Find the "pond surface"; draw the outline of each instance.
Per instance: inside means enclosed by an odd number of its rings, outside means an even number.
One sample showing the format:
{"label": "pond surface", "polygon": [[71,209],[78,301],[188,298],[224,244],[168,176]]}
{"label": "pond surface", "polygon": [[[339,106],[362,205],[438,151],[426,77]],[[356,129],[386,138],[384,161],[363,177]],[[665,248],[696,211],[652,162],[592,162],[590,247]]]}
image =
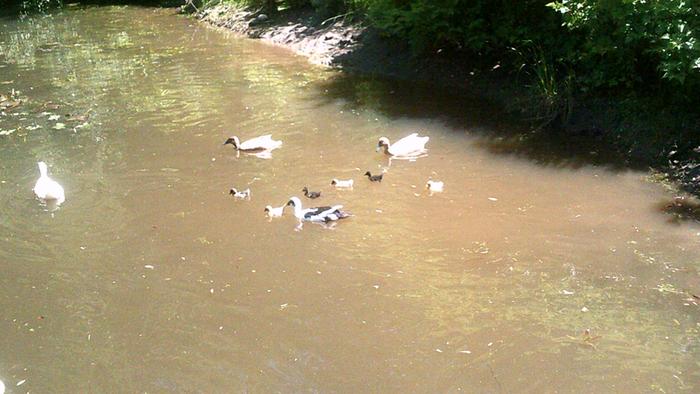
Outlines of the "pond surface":
{"label": "pond surface", "polygon": [[[696,392],[700,391],[699,225],[673,222],[658,209],[669,194],[644,174],[605,164],[598,152],[571,153],[572,146],[509,148],[515,126],[480,102],[424,86],[347,76],[316,67],[285,50],[209,28],[165,9],[115,7],[71,9],[45,17],[0,20],[0,92],[23,100],[0,117],[0,378],[11,392],[318,392]],[[264,205],[281,205],[305,186],[322,191],[322,198],[304,204],[342,204],[355,215],[331,228],[306,223],[300,230],[290,212],[270,222],[263,214]],[[382,134],[395,139],[417,130],[430,136],[428,156],[414,161],[389,161],[373,149]],[[42,159],[66,190],[66,203],[53,211],[35,199],[31,191]],[[234,133],[243,139],[269,133],[285,142],[268,160],[236,153],[222,142]],[[445,192],[430,196],[423,188],[429,177],[445,181]],[[353,191],[331,189],[331,178],[355,178]],[[230,187],[252,188],[251,200],[235,200],[227,193]],[[383,183],[370,183],[361,173],[386,170]]]}

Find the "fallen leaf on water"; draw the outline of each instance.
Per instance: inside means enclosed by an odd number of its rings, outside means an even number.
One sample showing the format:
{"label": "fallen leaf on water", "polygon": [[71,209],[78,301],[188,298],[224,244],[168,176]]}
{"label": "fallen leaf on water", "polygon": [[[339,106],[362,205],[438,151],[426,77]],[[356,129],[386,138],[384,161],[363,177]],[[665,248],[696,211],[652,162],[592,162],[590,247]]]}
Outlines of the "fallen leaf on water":
{"label": "fallen leaf on water", "polygon": [[488,200],[493,201],[498,201],[498,199],[494,197],[489,197]]}

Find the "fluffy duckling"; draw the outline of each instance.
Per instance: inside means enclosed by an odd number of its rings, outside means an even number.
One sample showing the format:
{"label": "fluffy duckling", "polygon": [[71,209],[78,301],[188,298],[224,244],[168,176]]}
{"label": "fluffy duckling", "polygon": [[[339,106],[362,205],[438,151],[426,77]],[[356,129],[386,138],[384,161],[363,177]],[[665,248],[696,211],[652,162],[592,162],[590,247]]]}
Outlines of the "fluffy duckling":
{"label": "fluffy duckling", "polygon": [[48,168],[45,162],[37,162],[40,172],[40,177],[36,182],[33,190],[37,197],[42,200],[55,202],[56,205],[59,205],[65,201],[65,193],[63,187],[57,182],[48,176]]}
{"label": "fluffy duckling", "polygon": [[284,211],[285,205],[278,207],[272,207],[271,205],[267,205],[264,210],[266,214],[269,218],[277,217],[281,217],[283,215]]}
{"label": "fluffy duckling", "polygon": [[364,175],[368,177],[368,179],[372,182],[381,182],[383,178],[383,173],[379,175],[372,175],[368,170]]}
{"label": "fluffy duckling", "polygon": [[240,191],[239,191],[235,188],[231,188],[229,192],[229,194],[234,196],[234,198],[243,199],[250,199],[251,193],[250,189],[248,188],[244,190]]}
{"label": "fluffy duckling", "polygon": [[315,199],[321,196],[321,192],[309,191],[308,187],[305,186],[302,190],[307,198],[314,199]]}
{"label": "fluffy duckling", "polygon": [[354,183],[354,179],[344,180],[340,180],[335,178],[331,180],[331,184],[337,188],[353,188]]}
{"label": "fluffy duckling", "polygon": [[443,192],[444,188],[444,182],[440,181],[438,181],[428,180],[426,184],[426,189],[428,189],[431,193],[436,192]]}

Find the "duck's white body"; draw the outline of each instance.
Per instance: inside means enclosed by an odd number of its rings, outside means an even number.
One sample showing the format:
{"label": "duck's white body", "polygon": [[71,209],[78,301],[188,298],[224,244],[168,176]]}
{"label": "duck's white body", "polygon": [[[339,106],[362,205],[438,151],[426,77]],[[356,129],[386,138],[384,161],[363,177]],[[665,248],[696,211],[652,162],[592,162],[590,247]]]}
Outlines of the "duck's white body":
{"label": "duck's white body", "polygon": [[384,153],[396,157],[406,157],[408,158],[418,156],[424,154],[427,150],[425,146],[429,140],[429,136],[419,136],[418,133],[413,133],[391,144],[387,137],[381,137],[378,142],[377,149],[378,150],[383,148]]}
{"label": "duck's white body", "polygon": [[297,219],[301,221],[320,222],[326,223],[346,218],[350,216],[349,212],[342,211],[342,205],[329,206],[309,208],[303,209],[301,201],[298,197],[291,197],[287,205],[292,205],[294,209],[294,214]]}
{"label": "duck's white body", "polygon": [[444,189],[444,182],[440,181],[427,180],[426,187],[430,192],[442,192]]}
{"label": "duck's white body", "polygon": [[266,215],[271,218],[276,217],[281,217],[283,214],[285,206],[275,207],[273,207],[269,205],[268,204],[265,208]]}
{"label": "duck's white body", "polygon": [[240,191],[234,188],[231,188],[229,194],[234,196],[234,198],[243,199],[250,199],[251,193],[250,188]]}
{"label": "duck's white body", "polygon": [[62,186],[48,176],[48,168],[45,162],[39,162],[38,165],[40,172],[40,176],[35,185],[33,190],[38,198],[47,201],[54,201],[56,205],[59,205],[65,201],[65,193]]}
{"label": "duck's white body", "polygon": [[344,180],[334,179],[336,178],[332,179],[331,185],[335,186],[337,188],[353,188],[354,183],[354,179]]}
{"label": "duck's white body", "polygon": [[271,134],[268,134],[250,139],[242,142],[235,136],[230,137],[224,144],[232,144],[238,151],[249,152],[270,151],[278,148],[282,145],[282,141],[278,140],[273,140]]}

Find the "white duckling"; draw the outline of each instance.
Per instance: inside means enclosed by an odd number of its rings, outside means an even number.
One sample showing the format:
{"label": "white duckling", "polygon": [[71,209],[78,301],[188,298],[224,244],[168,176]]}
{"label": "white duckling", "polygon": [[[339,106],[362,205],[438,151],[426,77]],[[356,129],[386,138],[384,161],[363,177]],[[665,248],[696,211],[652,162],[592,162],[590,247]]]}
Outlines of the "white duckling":
{"label": "white duckling", "polygon": [[354,183],[353,179],[346,180],[342,180],[334,178],[331,182],[331,185],[335,186],[337,188],[353,188]]}
{"label": "white duckling", "polygon": [[40,172],[40,176],[35,185],[33,190],[37,197],[42,200],[55,202],[56,205],[59,205],[65,201],[65,193],[62,186],[48,176],[48,168],[45,162],[37,162]]}
{"label": "white duckling", "polygon": [[235,188],[231,188],[229,192],[229,194],[234,196],[234,198],[243,199],[250,199],[251,195],[251,192],[249,188],[245,189],[246,190],[239,191]]}
{"label": "white duckling", "polygon": [[250,139],[243,142],[241,142],[237,136],[229,137],[224,143],[224,145],[231,144],[239,151],[254,153],[253,152],[271,151],[278,148],[282,145],[282,141],[278,140],[273,140],[271,134],[268,134]]}
{"label": "white duckling", "polygon": [[264,210],[266,214],[269,218],[277,217],[281,217],[283,215],[284,211],[285,205],[278,207],[272,207],[271,205],[267,205]]}
{"label": "white duckling", "polygon": [[391,144],[387,137],[381,137],[378,141],[376,150],[378,151],[383,148],[385,154],[396,157],[404,157],[411,158],[426,153],[427,150],[425,146],[429,140],[429,136],[418,136],[418,133],[413,133]]}
{"label": "white duckling", "polygon": [[291,197],[287,205],[293,206],[294,210],[294,214],[297,219],[301,221],[321,222],[326,223],[346,218],[352,215],[348,212],[342,210],[342,205],[327,206],[310,208],[303,209],[301,201],[298,197]]}
{"label": "white duckling", "polygon": [[444,188],[444,182],[440,181],[438,181],[428,180],[426,184],[426,189],[427,189],[432,193],[443,192]]}

